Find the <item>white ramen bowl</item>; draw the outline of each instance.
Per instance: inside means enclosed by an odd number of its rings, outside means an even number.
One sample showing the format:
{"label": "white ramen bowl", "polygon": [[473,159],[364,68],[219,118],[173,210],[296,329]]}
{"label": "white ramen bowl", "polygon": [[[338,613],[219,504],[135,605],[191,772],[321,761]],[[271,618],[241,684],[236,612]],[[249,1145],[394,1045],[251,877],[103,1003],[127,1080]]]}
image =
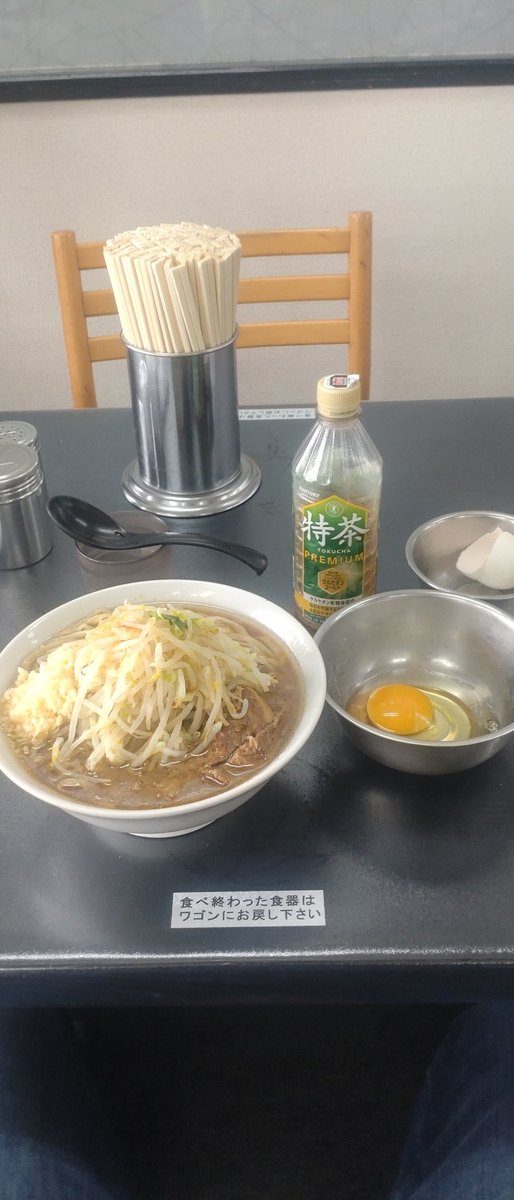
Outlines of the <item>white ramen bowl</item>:
{"label": "white ramen bowl", "polygon": [[190,580],[154,580],[121,584],[81,596],[54,609],[31,624],[14,638],[0,653],[0,696],[13,684],[19,664],[62,630],[102,608],[114,608],[125,601],[164,605],[193,606],[210,606],[259,623],[285,645],[296,661],[303,683],[304,696],[295,728],[287,742],[271,760],[244,781],[210,797],[173,807],[138,810],[109,809],[74,801],[29,773],[0,729],[0,769],[22,790],[85,822],[105,829],[148,837],[170,837],[198,830],[242,805],[298,753],[316,726],[324,704],[326,689],[326,674],[321,654],[311,637],[297,620],[276,604],[253,593],[216,583]]}

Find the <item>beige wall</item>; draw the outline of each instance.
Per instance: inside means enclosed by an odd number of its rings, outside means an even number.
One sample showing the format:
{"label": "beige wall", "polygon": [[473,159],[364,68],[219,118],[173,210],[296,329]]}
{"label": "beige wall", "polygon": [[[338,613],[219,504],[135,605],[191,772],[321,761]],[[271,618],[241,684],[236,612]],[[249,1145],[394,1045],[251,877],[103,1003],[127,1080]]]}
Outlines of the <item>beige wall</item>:
{"label": "beige wall", "polygon": [[[53,228],[74,228],[81,239],[101,238],[137,224],[186,219],[237,228],[339,223],[350,208],[372,210],[374,221],[372,399],[514,395],[514,258],[514,87],[302,93],[32,103],[0,106],[0,148],[3,182],[0,194],[2,242],[0,297],[2,408],[68,407],[70,401],[48,236]],[[312,403],[317,376],[345,366],[335,347],[314,350],[246,351],[239,354],[239,393],[241,404]],[[108,364],[98,370],[101,404],[128,403],[125,364]]]}

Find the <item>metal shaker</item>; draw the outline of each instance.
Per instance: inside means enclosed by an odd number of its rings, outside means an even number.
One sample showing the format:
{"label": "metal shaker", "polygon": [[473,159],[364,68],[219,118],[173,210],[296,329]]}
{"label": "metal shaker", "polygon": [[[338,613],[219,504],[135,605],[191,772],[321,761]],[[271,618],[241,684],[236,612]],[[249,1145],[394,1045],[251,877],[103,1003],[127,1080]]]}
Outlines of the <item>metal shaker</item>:
{"label": "metal shaker", "polygon": [[5,440],[13,441],[25,446],[33,447],[40,456],[40,446],[37,429],[33,424],[25,421],[11,420],[0,421],[0,443]]}
{"label": "metal shaker", "polygon": [[0,569],[14,569],[29,566],[45,557],[52,548],[50,525],[46,507],[47,495],[43,472],[38,453],[34,446],[25,445],[6,437],[0,439]]}

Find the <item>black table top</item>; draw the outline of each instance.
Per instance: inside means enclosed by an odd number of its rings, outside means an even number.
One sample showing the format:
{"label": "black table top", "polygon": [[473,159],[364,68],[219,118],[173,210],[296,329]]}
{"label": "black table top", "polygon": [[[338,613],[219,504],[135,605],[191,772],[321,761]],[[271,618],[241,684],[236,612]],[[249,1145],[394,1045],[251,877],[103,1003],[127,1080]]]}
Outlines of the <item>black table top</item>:
{"label": "black table top", "polygon": [[[514,740],[490,762],[457,776],[422,778],[394,772],[365,758],[345,740],[336,714],[327,705],[317,729],[299,756],[243,807],[194,834],[157,842],[99,831],[28,796],[0,776],[0,1004],[217,1003],[249,1001],[453,1001],[514,994]],[[378,587],[382,590],[416,586],[403,555],[409,531],[431,516],[467,508],[513,512],[514,399],[367,404],[362,418],[385,459]],[[225,514],[184,523],[267,551],[269,570],[259,579],[240,563],[204,549],[174,550],[170,572],[177,577],[213,578],[258,592],[292,611],[290,461],[311,423],[303,419],[242,420],[242,447],[260,463],[262,489],[244,505]],[[121,472],[135,454],[130,410],[6,413],[7,418],[31,420],[38,427],[49,493],[77,494],[109,510],[127,506],[121,491]],[[273,927],[254,922],[235,928],[170,928],[173,893],[250,891],[324,892],[327,925]],[[1,574],[0,641],[2,645],[30,621],[57,604],[112,581],[82,571],[72,541],[56,530],[54,550],[40,565]]]}

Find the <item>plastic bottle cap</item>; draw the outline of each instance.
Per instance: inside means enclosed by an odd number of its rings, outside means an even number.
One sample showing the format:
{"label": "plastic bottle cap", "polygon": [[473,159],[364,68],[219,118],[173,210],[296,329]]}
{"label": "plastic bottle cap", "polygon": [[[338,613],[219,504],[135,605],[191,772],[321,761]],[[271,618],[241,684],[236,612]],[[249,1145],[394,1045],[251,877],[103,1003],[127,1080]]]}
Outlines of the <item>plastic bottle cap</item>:
{"label": "plastic bottle cap", "polygon": [[317,405],[320,414],[328,418],[334,418],[352,415],[360,411],[361,403],[361,394],[360,377],[356,375],[332,375],[324,377],[318,382],[317,391]]}

